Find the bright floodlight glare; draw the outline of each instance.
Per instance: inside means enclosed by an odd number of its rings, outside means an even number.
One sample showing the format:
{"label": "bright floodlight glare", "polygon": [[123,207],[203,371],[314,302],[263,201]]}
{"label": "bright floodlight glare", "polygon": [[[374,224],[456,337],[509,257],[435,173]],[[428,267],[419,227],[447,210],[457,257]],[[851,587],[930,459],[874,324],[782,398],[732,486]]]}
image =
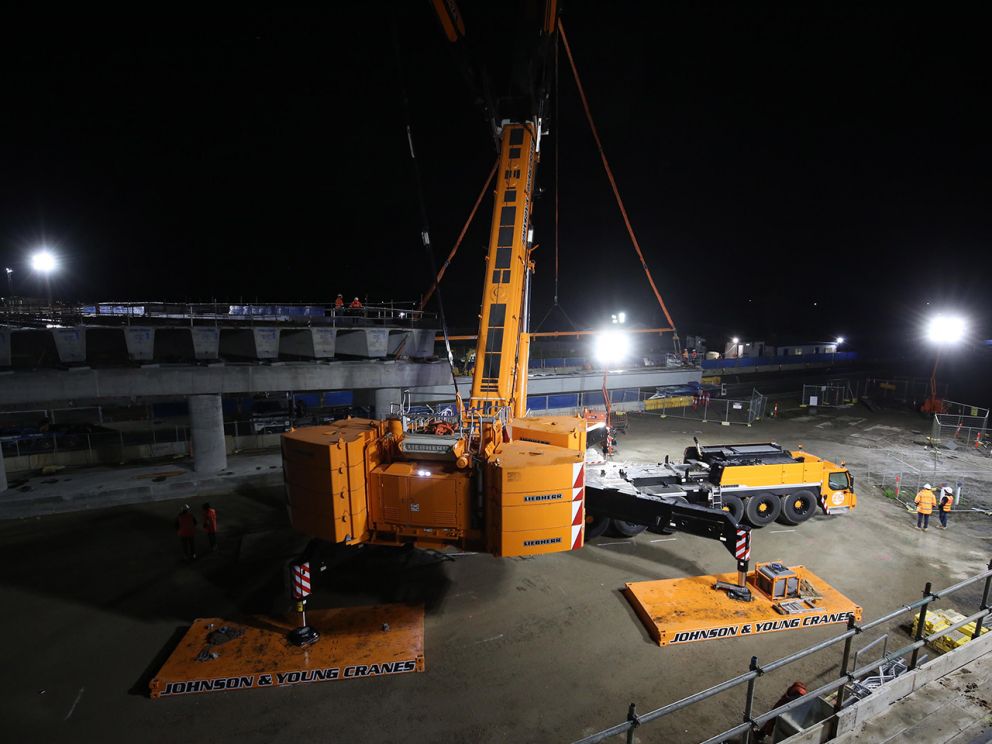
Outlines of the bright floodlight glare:
{"label": "bright floodlight glare", "polygon": [[940,344],[951,343],[955,343],[959,341],[963,338],[965,330],[965,323],[964,319],[958,316],[951,316],[940,314],[931,319],[927,327],[927,336],[930,341]]}
{"label": "bright floodlight glare", "polygon": [[840,336],[836,338],[836,344],[838,345],[843,344],[845,340],[844,337]]}
{"label": "bright floodlight glare", "polygon": [[43,249],[38,251],[31,256],[31,265],[32,269],[38,272],[46,274],[52,272],[56,267],[56,260],[54,255],[47,249]]}
{"label": "bright floodlight glare", "polygon": [[621,331],[607,331],[596,335],[594,350],[595,357],[601,364],[609,364],[618,362],[624,359],[630,351],[630,340],[627,334]]}
{"label": "bright floodlight glare", "polygon": [[12,274],[14,270],[13,269],[9,267],[5,267],[5,271],[8,275]]}
{"label": "bright floodlight glare", "polygon": [[737,337],[733,337],[732,339],[732,343],[736,345],[737,344],[739,343],[739,338]]}
{"label": "bright floodlight glare", "polygon": [[620,324],[624,324],[626,319],[626,313],[621,311],[618,315],[618,320]]}

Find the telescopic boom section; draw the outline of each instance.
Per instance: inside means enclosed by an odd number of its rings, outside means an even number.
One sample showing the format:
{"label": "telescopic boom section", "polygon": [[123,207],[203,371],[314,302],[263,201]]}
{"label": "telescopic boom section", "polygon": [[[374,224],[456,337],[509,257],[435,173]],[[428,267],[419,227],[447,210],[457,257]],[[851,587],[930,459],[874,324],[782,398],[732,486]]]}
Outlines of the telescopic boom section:
{"label": "telescopic boom section", "polygon": [[478,338],[476,363],[469,407],[485,415],[496,415],[500,409],[512,407],[511,415],[522,415],[526,405],[526,378],[528,367],[528,345],[526,341],[529,282],[531,269],[529,241],[532,197],[538,158],[536,132],[532,123],[504,123],[502,128],[500,158],[497,174],[497,183]]}

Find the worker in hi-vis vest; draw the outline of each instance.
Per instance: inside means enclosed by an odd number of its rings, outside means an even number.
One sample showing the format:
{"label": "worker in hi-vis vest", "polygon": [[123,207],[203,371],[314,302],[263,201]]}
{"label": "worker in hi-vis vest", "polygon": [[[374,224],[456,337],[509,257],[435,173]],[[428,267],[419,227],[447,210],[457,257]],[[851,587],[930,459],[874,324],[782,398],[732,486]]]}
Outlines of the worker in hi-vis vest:
{"label": "worker in hi-vis vest", "polygon": [[917,506],[917,529],[927,530],[930,516],[937,503],[932,486],[927,482],[915,497],[915,502]]}
{"label": "worker in hi-vis vest", "polygon": [[938,514],[940,523],[939,527],[942,529],[947,529],[947,519],[954,502],[953,490],[947,486],[942,487],[942,495],[940,501]]}

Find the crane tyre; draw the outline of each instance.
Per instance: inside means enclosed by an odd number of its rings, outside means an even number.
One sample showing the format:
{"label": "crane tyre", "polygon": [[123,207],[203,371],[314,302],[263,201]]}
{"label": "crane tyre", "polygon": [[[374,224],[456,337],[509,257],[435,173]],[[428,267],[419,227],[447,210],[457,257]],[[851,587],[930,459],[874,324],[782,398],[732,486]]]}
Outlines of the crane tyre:
{"label": "crane tyre", "polygon": [[632,538],[644,531],[646,526],[633,523],[617,519],[611,519],[610,524],[611,532],[619,537]]}
{"label": "crane tyre", "polygon": [[610,525],[610,517],[594,515],[586,512],[585,535],[585,541],[591,540],[604,534]]}
{"label": "crane tyre", "polygon": [[817,500],[812,492],[804,490],[789,494],[780,497],[782,509],[777,521],[783,524],[791,526],[796,526],[810,518],[814,513],[817,507]]}
{"label": "crane tyre", "polygon": [[735,522],[739,524],[744,517],[745,509],[744,503],[741,498],[735,495],[722,496],[723,510],[729,513]]}
{"label": "crane tyre", "polygon": [[[666,526],[651,526],[647,527],[648,531],[655,534],[666,535],[674,534],[674,531],[670,529]],[[686,504],[690,503],[686,497],[682,496],[671,497],[671,502],[678,504]]]}
{"label": "crane tyre", "polygon": [[759,528],[771,523],[777,518],[782,508],[782,503],[777,495],[769,493],[761,493],[750,496],[745,503],[745,516],[748,523],[754,527]]}

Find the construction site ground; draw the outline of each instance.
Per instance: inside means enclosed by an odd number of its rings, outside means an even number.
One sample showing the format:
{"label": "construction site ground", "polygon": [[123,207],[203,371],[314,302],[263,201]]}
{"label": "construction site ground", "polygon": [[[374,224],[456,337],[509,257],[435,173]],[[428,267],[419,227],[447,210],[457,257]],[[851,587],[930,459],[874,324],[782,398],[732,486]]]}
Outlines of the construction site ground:
{"label": "construction site ground", "polygon": [[[603,536],[579,551],[526,559],[496,559],[487,555],[456,555],[453,562],[422,553],[363,548],[341,556],[323,575],[311,608],[403,602],[424,603],[426,673],[209,693],[151,701],[146,686],[194,618],[281,612],[288,609],[284,565],[306,545],[288,526],[280,487],[241,481],[209,500],[218,508],[221,532],[218,552],[204,555],[205,538],[198,535],[200,558],[184,563],[172,523],[182,501],[158,501],[0,522],[0,574],[2,581],[0,716],[5,741],[183,741],[256,742],[339,741],[567,742],[623,720],[630,702],[642,713],[745,671],[752,654],[765,663],[838,633],[839,625],[658,648],[620,591],[626,582],[732,571],[734,563],[722,544],[684,535],[642,534],[631,541]],[[902,469],[930,479],[935,457],[923,445],[929,422],[913,413],[867,411],[863,407],[811,413],[779,407],[783,415],[746,428],[634,415],[620,441],[622,458],[660,460],[667,454],[678,458],[694,434],[704,442],[775,441],[847,463],[855,477],[860,507],[850,515],[818,516],[797,528],[773,524],[755,533],[752,558],[806,565],[860,605],[869,620],[918,597],[926,580],[943,587],[982,570],[992,554],[992,519],[982,512],[955,512],[948,530],[916,531],[914,514],[874,486],[897,459]],[[696,742],[740,721],[745,689],[740,687],[636,731],[635,741]],[[767,710],[793,681],[802,679],[810,689],[838,674],[840,646],[758,679],[756,710]],[[937,480],[961,474],[964,508],[991,505],[992,461],[963,450],[938,454]],[[979,583],[936,605],[974,613],[982,591]],[[895,623],[888,628],[890,650],[908,642],[907,631]],[[878,636],[868,632],[854,648]]]}

